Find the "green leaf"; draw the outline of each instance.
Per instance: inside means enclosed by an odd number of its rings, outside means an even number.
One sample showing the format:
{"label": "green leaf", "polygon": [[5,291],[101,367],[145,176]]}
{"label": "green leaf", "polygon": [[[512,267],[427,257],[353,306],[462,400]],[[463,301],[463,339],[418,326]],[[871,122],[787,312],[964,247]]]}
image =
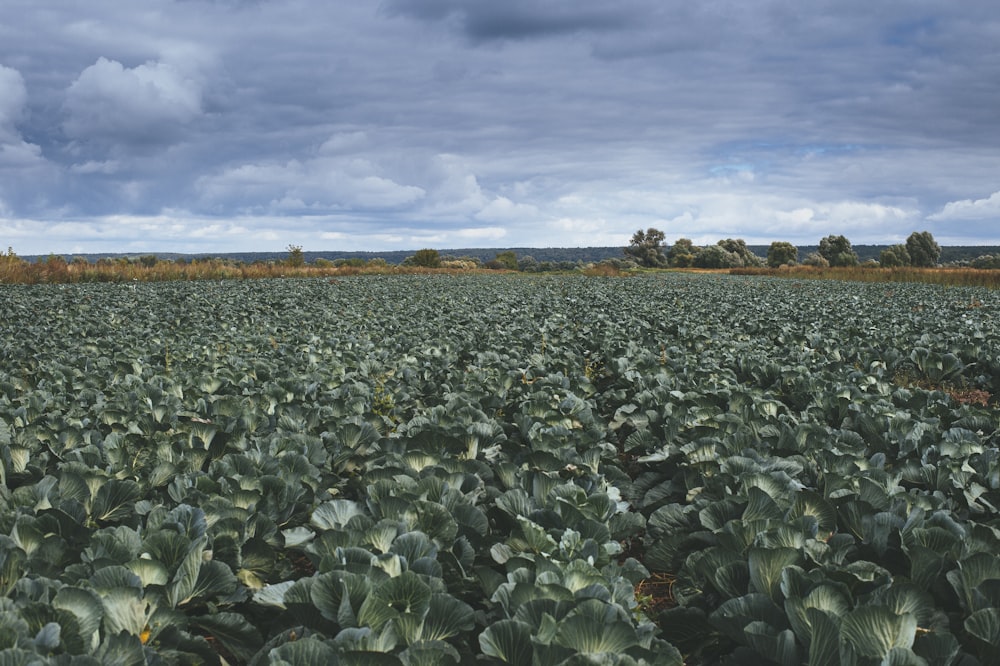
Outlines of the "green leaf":
{"label": "green leaf", "polygon": [[451,547],[458,533],[458,524],[445,507],[435,502],[423,501],[418,500],[412,503],[409,508],[403,515],[403,519],[409,531],[419,531],[424,533],[441,547],[446,549]]}
{"label": "green leaf", "polygon": [[837,509],[820,495],[814,492],[806,490],[801,490],[795,494],[795,501],[788,515],[789,521],[804,516],[811,516],[815,518],[821,536],[825,537],[837,529]]}
{"label": "green leaf", "polygon": [[304,525],[286,529],[281,532],[284,539],[284,546],[287,548],[294,548],[306,545],[315,537],[315,533]]}
{"label": "green leaf", "polygon": [[235,591],[239,583],[237,578],[230,568],[222,562],[213,560],[203,563],[200,568],[194,589],[190,593],[189,599],[198,599],[217,602],[229,596]]}
{"label": "green leaf", "polygon": [[86,506],[91,502],[92,497],[90,488],[87,482],[82,475],[66,469],[59,477],[59,489],[60,497],[64,500],[75,500]]}
{"label": "green leaf", "polygon": [[359,609],[371,591],[372,582],[366,575],[345,571],[335,571],[315,576],[309,593],[313,603],[323,616],[339,623],[343,626],[352,626],[356,620],[352,622],[347,613],[354,614],[355,609]]}
{"label": "green leaf", "polygon": [[447,594],[433,594],[431,598],[420,639],[427,641],[441,641],[472,630],[475,624],[473,609],[463,602]]}
{"label": "green leaf", "polygon": [[486,656],[493,657],[513,666],[532,666],[534,652],[531,640],[531,627],[515,620],[502,620],[490,625],[479,637],[480,648]]}
{"label": "green leaf", "polygon": [[340,631],[334,639],[337,649],[345,652],[366,653],[383,653],[393,650],[399,642],[393,623],[387,623],[382,631],[374,632],[370,627],[354,628],[347,628]]}
{"label": "green leaf", "polygon": [[134,515],[134,503],[142,497],[142,490],[138,483],[129,479],[108,479],[96,492],[91,507],[91,515],[95,521],[111,523],[119,522]]}
{"label": "green leaf", "polygon": [[230,653],[242,661],[247,661],[261,648],[263,641],[261,631],[240,614],[228,612],[221,612],[216,614],[191,617],[189,621],[192,627],[197,627],[216,640]]}
{"label": "green leaf", "polygon": [[52,602],[53,607],[71,612],[76,616],[79,626],[81,637],[87,642],[90,649],[95,648],[99,642],[99,631],[103,620],[104,608],[100,598],[90,590],[66,586],[59,590]]}
{"label": "green leaf", "polygon": [[339,499],[327,501],[316,507],[310,518],[310,523],[315,527],[322,530],[331,530],[342,529],[352,517],[364,515],[362,508],[355,501]]}
{"label": "green leaf", "polygon": [[140,558],[126,563],[125,567],[137,575],[141,581],[143,587],[153,585],[164,586],[169,582],[170,576],[169,571],[164,564],[156,560]]}
{"label": "green leaf", "polygon": [[950,571],[946,574],[947,578],[963,603],[967,611],[971,613],[989,605],[984,596],[978,588],[987,580],[1000,580],[1000,560],[992,553],[978,552],[958,562],[958,568]]}
{"label": "green leaf", "polygon": [[700,651],[705,646],[711,644],[719,639],[719,635],[713,628],[705,614],[701,609],[678,606],[661,612],[658,616],[662,629],[662,636],[672,644],[676,646],[686,654],[693,654]]}
{"label": "green leaf", "polygon": [[765,594],[749,594],[742,597],[725,601],[709,616],[710,623],[731,639],[740,643],[745,643],[744,628],[750,623],[756,621],[762,621],[776,628],[783,628],[786,623],[785,614]]}
{"label": "green leaf", "polygon": [[26,553],[7,538],[0,546],[0,596],[7,596],[16,583],[23,577],[26,569],[27,557]]}
{"label": "green leaf", "polygon": [[794,633],[788,629],[779,631],[765,622],[757,621],[750,623],[743,629],[748,645],[760,654],[783,666],[798,666],[801,662],[798,646],[796,642]]}
{"label": "green leaf", "polygon": [[170,606],[174,608],[190,600],[198,584],[198,578],[204,559],[203,555],[208,537],[202,536],[190,544],[167,589],[167,600]]}
{"label": "green leaf", "polygon": [[840,631],[834,619],[827,612],[814,608],[807,608],[806,613],[806,622],[810,628],[809,659],[809,666],[840,666]]}
{"label": "green leaf", "polygon": [[285,592],[296,583],[292,580],[288,580],[272,585],[266,585],[253,594],[253,602],[266,606],[276,607],[284,610],[286,607],[284,602]]}
{"label": "green leaf", "polygon": [[780,601],[781,595],[780,587],[782,571],[787,567],[797,564],[801,558],[800,554],[797,550],[790,548],[777,548],[773,549],[757,548],[751,548],[748,552],[748,563],[751,584],[756,591],[766,594],[774,601]]}
{"label": "green leaf", "polygon": [[387,653],[367,651],[348,651],[339,654],[339,660],[337,663],[341,666],[400,666],[404,663],[397,656]]}
{"label": "green leaf", "polygon": [[520,530],[520,536],[512,536],[509,543],[514,549],[539,554],[547,554],[557,550],[558,545],[545,529],[527,518],[518,516],[517,520]]}
{"label": "green leaf", "polygon": [[1000,656],[1000,619],[1000,609],[994,608],[985,608],[977,611],[968,616],[963,624],[968,633],[984,643],[990,653],[996,656]]}
{"label": "green leaf", "polygon": [[934,666],[952,664],[962,648],[952,633],[935,631],[926,633],[918,633],[914,643],[913,651],[918,655],[926,659],[928,663]]}
{"label": "green leaf", "polygon": [[807,611],[812,610],[824,611],[826,617],[840,618],[850,609],[849,597],[839,588],[832,585],[819,585],[808,593],[805,598],[789,598],[785,600],[785,609],[790,625],[804,645],[810,645],[814,630],[810,620],[813,616]]}
{"label": "green leaf", "polygon": [[410,646],[400,654],[400,661],[406,666],[444,666],[459,663],[461,659],[459,652],[450,644],[439,640],[428,640],[424,639]]}
{"label": "green leaf", "polygon": [[515,488],[506,492],[495,500],[495,504],[497,508],[503,511],[512,517],[524,517],[529,515],[535,508],[528,494],[522,488]]}
{"label": "green leaf", "polygon": [[148,602],[144,599],[140,590],[133,588],[127,588],[119,587],[102,592],[101,601],[104,607],[104,613],[103,620],[105,635],[112,636],[124,631],[129,634],[137,636],[141,634],[146,625],[153,610]]}
{"label": "green leaf", "polygon": [[740,518],[744,512],[744,508],[739,504],[732,500],[725,500],[711,503],[699,512],[699,519],[702,525],[707,529],[711,531],[716,531],[721,529],[728,521]]}
{"label": "green leaf", "polygon": [[147,662],[139,636],[126,633],[108,635],[94,654],[94,655],[103,666],[145,666]]}
{"label": "green leaf", "polygon": [[409,645],[419,640],[422,632],[424,617],[419,614],[407,612],[403,612],[394,617],[391,623],[384,626],[391,627],[399,637],[401,642],[405,645]]}
{"label": "green leaf", "polygon": [[319,639],[314,637],[307,637],[288,642],[271,650],[268,655],[269,664],[281,666],[314,666],[320,664],[338,664],[337,651]]}
{"label": "green leaf", "polygon": [[159,526],[161,528],[172,528],[180,535],[185,536],[192,541],[207,534],[207,517],[203,509],[185,504],[180,504],[169,511],[164,517]]}
{"label": "green leaf", "polygon": [[692,553],[685,562],[685,566],[710,583],[727,598],[739,597],[747,593],[749,576],[746,559],[735,552],[719,547],[715,547]]}
{"label": "green leaf", "polygon": [[584,654],[611,653],[620,653],[638,644],[636,629],[630,625],[620,621],[605,622],[583,615],[572,615],[559,623],[554,642],[558,644]]}
{"label": "green leaf", "polygon": [[910,614],[899,615],[886,606],[862,606],[846,614],[841,621],[841,634],[844,641],[852,646],[857,654],[863,657],[885,658],[892,648],[912,648],[917,626],[916,617]]}
{"label": "green leaf", "polygon": [[936,610],[933,597],[927,592],[909,583],[897,583],[888,588],[880,588],[872,597],[872,602],[887,606],[897,614],[901,615],[907,613],[913,614],[916,618],[919,626],[925,627],[930,626],[933,621]]}
{"label": "green leaf", "polygon": [[424,533],[420,531],[410,531],[402,534],[395,538],[390,547],[389,552],[402,556],[411,564],[419,559],[426,557],[435,557],[438,549],[428,536]]}
{"label": "green leaf", "polygon": [[742,520],[745,522],[759,520],[778,520],[784,518],[784,513],[774,500],[763,490],[757,487],[750,487],[747,493],[747,505],[742,515]]}
{"label": "green leaf", "polygon": [[141,592],[143,586],[140,578],[131,571],[125,567],[120,565],[113,565],[98,569],[90,579],[90,582],[94,589],[100,592],[120,587],[133,588]]}
{"label": "green leaf", "polygon": [[891,649],[879,666],[927,666],[927,661],[913,652],[911,649],[897,647]]}
{"label": "green leaf", "polygon": [[34,647],[43,653],[53,651],[58,647],[61,641],[61,628],[59,624],[55,622],[49,622],[40,629],[33,640]]}
{"label": "green leaf", "polygon": [[430,606],[431,590],[418,575],[406,570],[400,576],[387,579],[375,588],[362,604],[358,613],[358,623],[363,626],[367,625],[376,631],[380,630],[386,623],[399,617],[405,613],[422,618]]}

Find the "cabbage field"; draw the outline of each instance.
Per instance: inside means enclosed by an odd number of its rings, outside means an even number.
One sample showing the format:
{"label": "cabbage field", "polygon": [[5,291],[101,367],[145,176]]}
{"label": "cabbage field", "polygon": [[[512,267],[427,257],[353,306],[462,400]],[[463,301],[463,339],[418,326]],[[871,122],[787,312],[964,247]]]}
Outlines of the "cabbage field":
{"label": "cabbage field", "polygon": [[1000,292],[913,284],[867,284],[712,275],[659,274],[625,279],[471,274],[200,282],[0,286],[0,664],[404,664],[621,665],[642,664],[983,665],[1000,663],[1000,440]]}

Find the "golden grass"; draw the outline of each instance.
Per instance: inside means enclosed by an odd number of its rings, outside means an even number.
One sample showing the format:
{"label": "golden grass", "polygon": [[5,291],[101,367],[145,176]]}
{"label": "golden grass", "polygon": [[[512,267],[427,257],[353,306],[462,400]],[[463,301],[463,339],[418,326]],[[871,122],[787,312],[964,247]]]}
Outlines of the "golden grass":
{"label": "golden grass", "polygon": [[[0,254],[0,283],[32,284],[51,283],[109,282],[243,279],[398,274],[427,274],[506,273],[511,271],[453,266],[433,269],[373,262],[363,265],[312,265],[292,266],[282,261],[246,263],[219,258],[184,261],[157,260],[151,263],[124,259],[107,259],[92,263],[80,260],[68,262],[61,256],[53,255],[36,263],[23,260],[8,250],[7,254]],[[672,272],[766,276],[803,279],[826,279],[871,282],[919,282],[952,286],[1000,287],[1000,270],[961,268],[884,268],[867,266],[822,268],[802,266],[779,268],[689,269],[667,269]],[[584,275],[606,277],[626,277],[637,272],[623,272],[608,264],[599,263],[582,270]],[[637,273],[659,272],[644,270]]]}
{"label": "golden grass", "polygon": [[917,268],[913,267],[889,268],[863,266],[851,267],[831,267],[825,268],[805,266],[776,268],[737,268],[728,270],[731,275],[756,275],[804,279],[826,279],[868,282],[918,282],[951,286],[976,286],[992,288],[1000,288],[1000,270],[961,268]]}
{"label": "golden grass", "polygon": [[126,260],[104,260],[93,263],[82,261],[67,262],[60,256],[52,256],[37,262],[28,262],[9,253],[0,255],[0,283],[25,284],[103,282],[154,282],[180,280],[204,280],[321,277],[391,274],[455,274],[486,271],[451,268],[432,269],[420,267],[407,267],[378,263],[362,266],[323,266],[307,265],[294,267],[282,262],[260,262],[248,264],[222,259],[210,259],[178,262],[161,260],[150,265]]}

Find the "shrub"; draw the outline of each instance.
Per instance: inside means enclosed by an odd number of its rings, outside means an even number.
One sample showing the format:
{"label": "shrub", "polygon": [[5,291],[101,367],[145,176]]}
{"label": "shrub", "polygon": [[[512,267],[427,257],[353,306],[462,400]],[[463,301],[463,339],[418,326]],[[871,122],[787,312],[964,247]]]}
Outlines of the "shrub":
{"label": "shrub", "polygon": [[420,249],[403,261],[403,266],[414,266],[428,268],[436,268],[440,267],[441,258],[439,252],[434,249]]}

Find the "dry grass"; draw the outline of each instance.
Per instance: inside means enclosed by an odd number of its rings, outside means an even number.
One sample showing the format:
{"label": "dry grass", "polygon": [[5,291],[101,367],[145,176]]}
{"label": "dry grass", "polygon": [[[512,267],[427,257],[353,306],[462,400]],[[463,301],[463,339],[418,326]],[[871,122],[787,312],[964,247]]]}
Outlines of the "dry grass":
{"label": "dry grass", "polygon": [[905,371],[899,371],[892,378],[893,383],[904,388],[917,388],[929,391],[940,391],[946,394],[957,403],[987,407],[995,404],[994,395],[985,390],[971,387],[962,379],[958,384],[951,382],[935,382],[924,378],[916,377]]}
{"label": "dry grass", "polygon": [[963,390],[951,390],[947,391],[952,399],[963,404],[971,404],[985,407],[989,406],[990,402],[992,398],[991,394],[984,390],[968,389]]}
{"label": "dry grass", "polygon": [[677,605],[673,591],[676,581],[676,577],[668,573],[654,573],[642,580],[635,587],[635,597],[644,613],[650,616],[654,616],[662,611]]}
{"label": "dry grass", "polygon": [[865,266],[824,268],[805,266],[776,268],[737,268],[728,270],[731,275],[757,275],[804,279],[827,279],[869,282],[918,282],[951,286],[976,286],[992,288],[1000,288],[1000,270],[961,268],[886,268]]}
{"label": "dry grass", "polygon": [[603,263],[598,263],[587,267],[582,271],[584,275],[595,277],[626,277],[630,275],[629,273],[624,273],[614,265]]}
{"label": "dry grass", "polygon": [[334,278],[339,276],[393,274],[456,274],[481,271],[455,268],[432,269],[419,267],[408,267],[376,263],[364,266],[293,266],[280,262],[261,262],[249,264],[222,259],[211,259],[180,262],[161,260],[150,265],[126,260],[103,260],[93,263],[82,261],[67,262],[60,256],[52,256],[37,262],[28,262],[9,252],[0,256],[0,283],[23,284],[105,282],[154,282],[180,280],[206,280],[316,277]]}

